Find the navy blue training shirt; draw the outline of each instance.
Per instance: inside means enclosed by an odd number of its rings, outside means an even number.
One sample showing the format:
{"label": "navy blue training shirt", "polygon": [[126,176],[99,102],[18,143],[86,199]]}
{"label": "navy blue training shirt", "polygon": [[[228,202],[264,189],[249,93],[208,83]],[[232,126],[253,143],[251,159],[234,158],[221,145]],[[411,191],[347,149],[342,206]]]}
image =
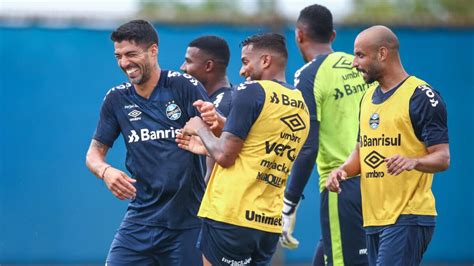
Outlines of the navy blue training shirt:
{"label": "navy blue training shirt", "polygon": [[160,226],[172,229],[182,229],[198,227],[202,224],[196,215],[204,192],[203,167],[198,156],[179,148],[175,141],[176,134],[190,118],[200,114],[191,104],[197,100],[209,101],[206,92],[200,83],[188,74],[163,70],[158,83],[148,100],[137,94],[134,87],[129,83],[125,83],[110,90],[104,99],[97,128],[92,138],[110,147],[121,132],[127,147],[126,166],[132,177],[138,181],[134,185],[137,190],[136,198],[130,202],[124,220],[130,222],[147,225]]}
{"label": "navy blue training shirt", "polygon": [[224,117],[227,117],[230,111],[232,98],[233,88],[229,87],[221,87],[212,94],[209,97],[211,101],[217,109],[221,112]]}

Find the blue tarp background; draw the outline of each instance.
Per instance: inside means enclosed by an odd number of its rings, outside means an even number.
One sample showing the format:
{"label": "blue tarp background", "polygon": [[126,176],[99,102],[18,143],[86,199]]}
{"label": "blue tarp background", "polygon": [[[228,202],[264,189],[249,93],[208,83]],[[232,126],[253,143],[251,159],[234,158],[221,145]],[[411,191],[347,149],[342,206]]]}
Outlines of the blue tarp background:
{"label": "blue tarp background", "polygon": [[[110,30],[79,28],[14,27],[0,26],[0,107],[1,113],[0,140],[0,263],[54,263],[103,263],[111,241],[126,209],[126,202],[120,202],[85,167],[85,155],[97,122],[101,102],[108,89],[126,81],[126,77],[117,66],[113,53],[113,45],[109,38]],[[407,71],[427,81],[439,91],[447,104],[451,145],[451,168],[446,172],[436,175],[433,188],[439,213],[435,235],[425,256],[424,262],[474,262],[473,234],[474,198],[472,190],[474,183],[471,173],[473,144],[474,58],[474,29],[433,29],[395,28],[401,42],[401,57]],[[233,84],[243,81],[238,74],[240,67],[240,53],[239,42],[249,35],[265,29],[261,27],[241,27],[206,25],[190,26],[157,25],[160,38],[159,62],[162,68],[177,70],[182,63],[187,45],[194,38],[204,34],[215,34],[225,38],[230,45],[232,54],[228,74]],[[319,221],[317,177],[314,173],[305,192],[306,197],[300,209],[295,234],[301,242],[299,250],[285,251],[286,262],[290,263],[311,261],[315,245],[319,237]],[[287,37],[290,57],[287,72],[287,82],[292,83],[294,73],[303,63],[294,41],[293,29],[289,27],[284,31]],[[361,28],[338,27],[334,49],[352,53],[354,40]],[[120,138],[109,154],[108,160],[117,167],[124,169],[125,148]]]}

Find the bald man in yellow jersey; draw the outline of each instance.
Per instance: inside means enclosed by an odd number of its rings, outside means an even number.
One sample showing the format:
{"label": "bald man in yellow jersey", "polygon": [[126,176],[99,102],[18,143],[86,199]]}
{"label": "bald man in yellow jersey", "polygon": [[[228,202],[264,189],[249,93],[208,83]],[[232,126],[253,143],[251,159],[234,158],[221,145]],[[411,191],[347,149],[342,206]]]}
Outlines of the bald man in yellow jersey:
{"label": "bald man in yellow jersey", "polygon": [[395,34],[386,26],[375,26],[361,32],[356,38],[354,46],[355,57],[353,64],[362,74],[367,83],[378,81],[379,85],[374,89],[369,89],[362,99],[360,115],[360,138],[355,150],[342,166],[330,174],[326,184],[328,189],[335,192],[342,193],[339,182],[352,175],[361,174],[361,187],[363,220],[366,233],[369,265],[419,265],[431,239],[434,231],[436,214],[435,201],[431,188],[434,173],[446,170],[450,162],[447,116],[445,105],[439,94],[424,81],[407,73],[402,66],[399,54],[399,41]]}
{"label": "bald man in yellow jersey", "polygon": [[[282,228],[283,195],[287,179],[293,164],[307,137],[309,130],[309,114],[300,91],[285,82],[285,69],[288,56],[284,37],[278,34],[268,33],[250,37],[242,42],[242,66],[240,74],[246,77],[248,81],[239,85],[233,95],[231,110],[220,138],[213,135],[204,121],[198,117],[192,118],[183,129],[183,135],[198,135],[204,144],[208,153],[217,163],[210,178],[198,215],[203,218],[203,225],[197,246],[203,251],[205,265],[269,265],[276,248]],[[181,142],[179,146],[192,150],[186,142]]]}

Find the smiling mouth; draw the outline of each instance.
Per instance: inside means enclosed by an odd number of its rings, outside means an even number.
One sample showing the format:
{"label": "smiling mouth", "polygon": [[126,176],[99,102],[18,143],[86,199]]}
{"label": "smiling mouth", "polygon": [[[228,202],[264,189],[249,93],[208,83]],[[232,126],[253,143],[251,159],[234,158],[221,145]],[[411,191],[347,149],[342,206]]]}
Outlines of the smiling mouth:
{"label": "smiling mouth", "polygon": [[134,67],[136,68],[131,68],[126,70],[127,75],[130,75],[128,76],[132,75],[137,74],[139,70],[139,68]]}

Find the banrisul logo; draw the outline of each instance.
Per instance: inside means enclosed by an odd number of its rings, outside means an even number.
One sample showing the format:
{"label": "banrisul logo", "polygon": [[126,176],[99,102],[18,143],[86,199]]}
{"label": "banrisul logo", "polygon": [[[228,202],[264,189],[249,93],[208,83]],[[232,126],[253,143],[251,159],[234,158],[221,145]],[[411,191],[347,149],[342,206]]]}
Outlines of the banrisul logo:
{"label": "banrisul logo", "polygon": [[173,101],[166,103],[166,115],[168,118],[169,119],[174,121],[180,118],[182,113],[180,107]]}
{"label": "banrisul logo", "polygon": [[271,96],[270,94],[270,103],[276,104],[280,104],[285,106],[289,106],[299,108],[303,110],[305,110],[305,105],[304,101],[298,99],[294,99],[289,96],[285,94],[281,94],[279,95],[275,92],[273,92]]}
{"label": "banrisul logo", "polygon": [[175,139],[177,134],[180,132],[180,129],[176,129],[172,127],[169,128],[171,129],[159,130],[150,130],[146,128],[141,129],[137,132],[136,130],[131,130],[129,135],[127,136],[128,138],[128,143],[135,143],[141,141],[146,141],[164,139]]}
{"label": "banrisul logo", "polygon": [[137,142],[141,139],[140,138],[136,131],[135,130],[131,130],[131,135],[128,135],[128,143]]}

